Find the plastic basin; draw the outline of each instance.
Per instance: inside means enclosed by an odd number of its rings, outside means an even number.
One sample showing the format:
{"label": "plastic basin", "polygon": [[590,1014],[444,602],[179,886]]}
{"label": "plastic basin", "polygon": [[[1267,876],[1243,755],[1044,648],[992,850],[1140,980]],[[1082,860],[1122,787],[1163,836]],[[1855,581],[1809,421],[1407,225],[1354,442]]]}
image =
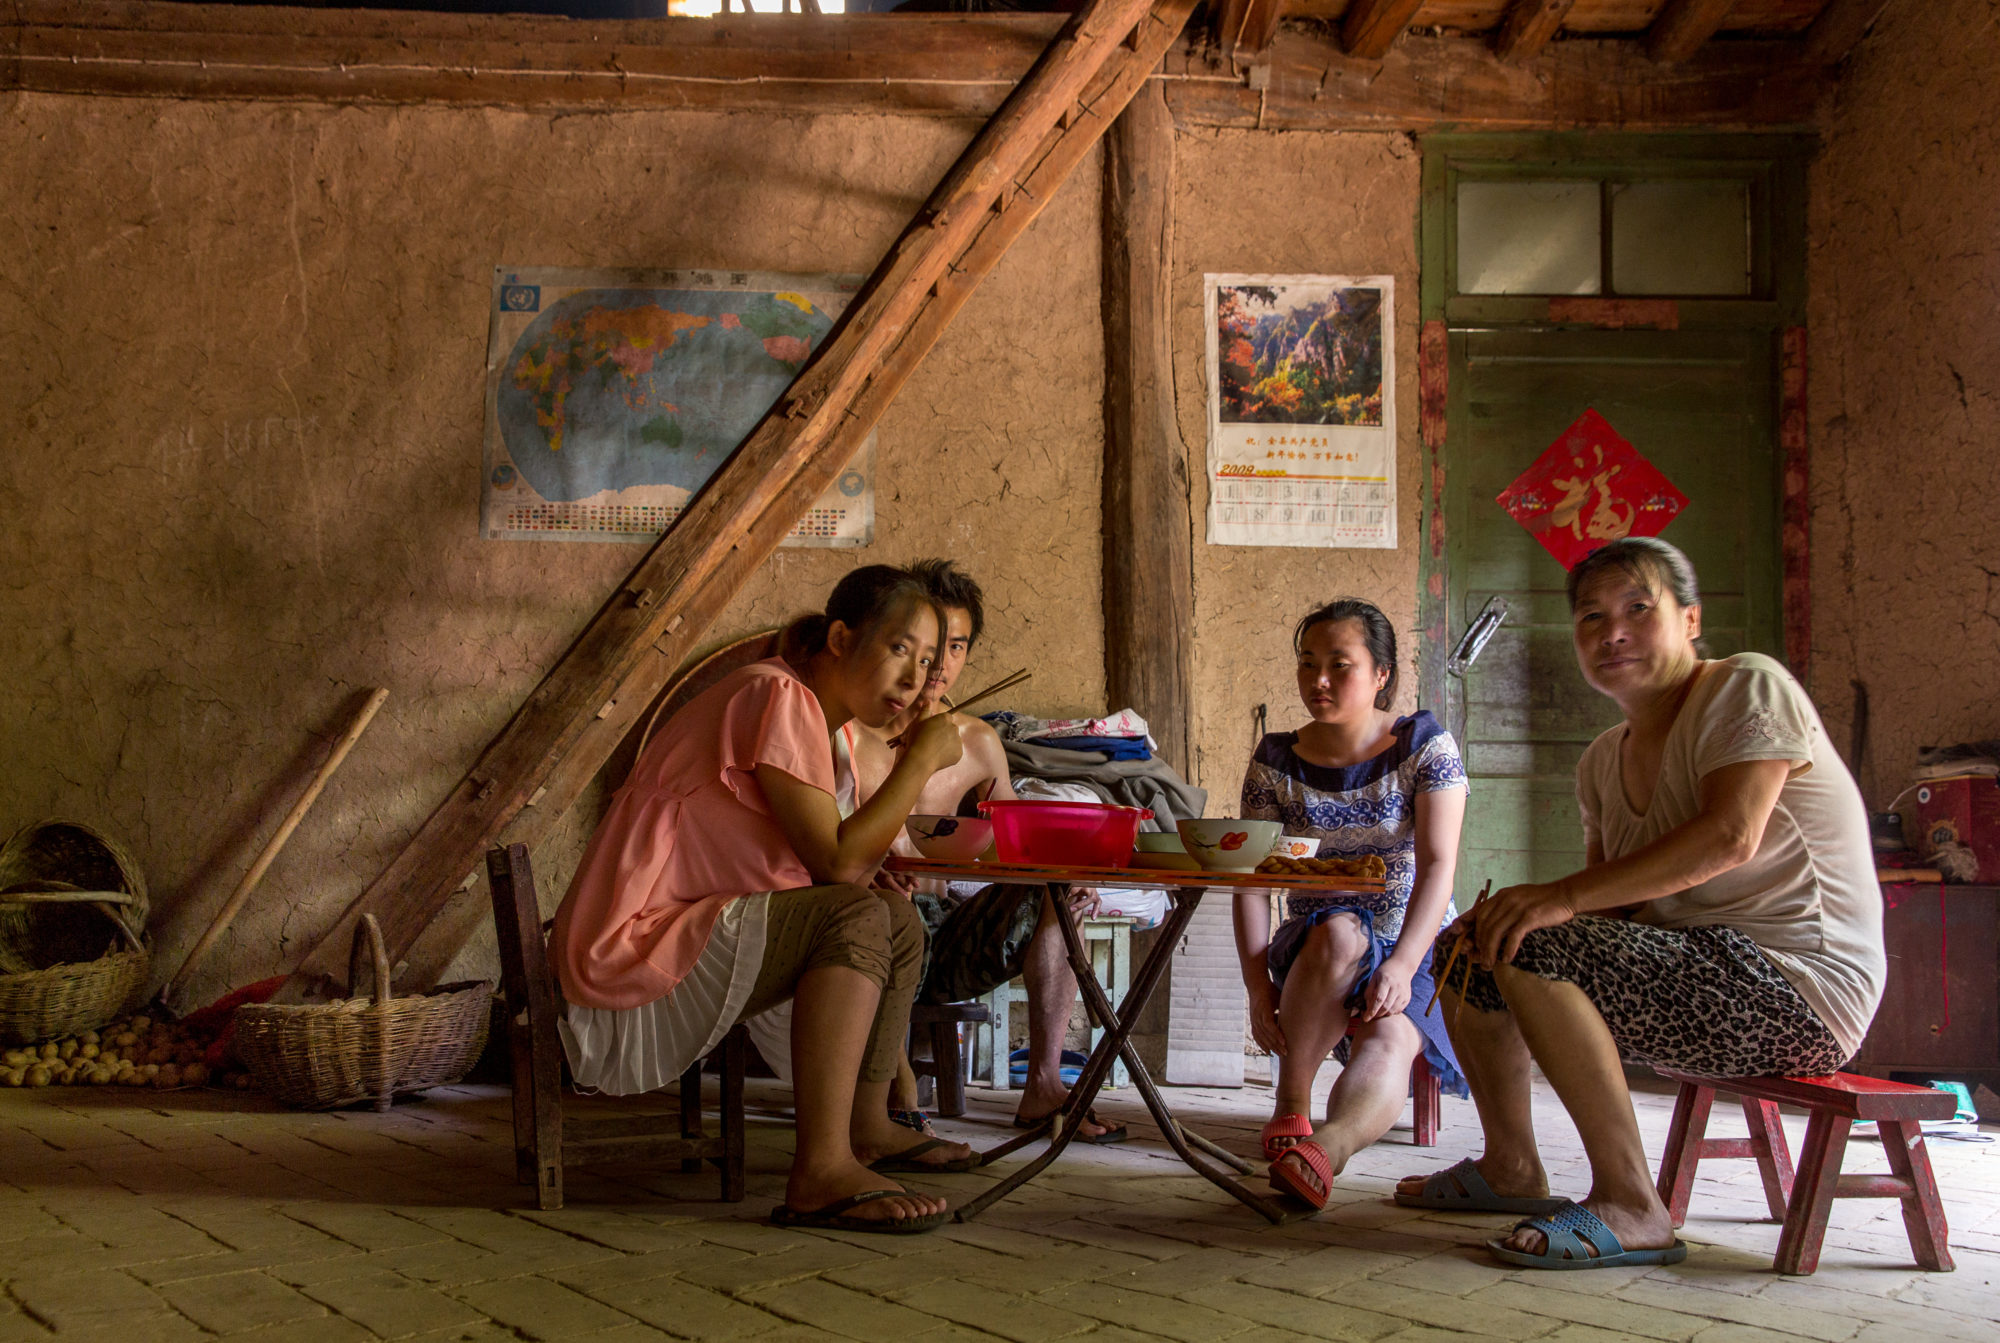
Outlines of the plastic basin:
{"label": "plastic basin", "polygon": [[1139,823],[1153,814],[1146,809],[1098,803],[1028,800],[996,800],[980,803],[980,811],[992,819],[999,858],[1004,862],[1070,866],[1128,867]]}

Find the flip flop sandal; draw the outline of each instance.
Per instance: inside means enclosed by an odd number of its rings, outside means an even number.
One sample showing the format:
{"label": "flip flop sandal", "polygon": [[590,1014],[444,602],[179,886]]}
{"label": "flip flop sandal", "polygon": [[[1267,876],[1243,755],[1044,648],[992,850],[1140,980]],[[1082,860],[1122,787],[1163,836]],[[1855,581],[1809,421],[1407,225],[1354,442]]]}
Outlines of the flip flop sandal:
{"label": "flip flop sandal", "polygon": [[1269,1169],[1269,1184],[1280,1193],[1299,1199],[1316,1211],[1325,1209],[1329,1198],[1333,1175],[1330,1159],[1323,1147],[1307,1138],[1284,1150]]}
{"label": "flip flop sandal", "polygon": [[1097,1115],[1093,1107],[1086,1110],[1084,1118],[1087,1123],[1102,1128],[1104,1131],[1095,1135],[1084,1134],[1080,1129],[1073,1141],[1097,1145],[1110,1145],[1125,1142],[1130,1136],[1128,1127],[1123,1124],[1113,1126],[1105,1124]]}
{"label": "flip flop sandal", "polygon": [[773,1226],[812,1229],[825,1229],[884,1234],[915,1234],[929,1231],[948,1222],[953,1215],[949,1210],[924,1216],[893,1219],[865,1218],[846,1215],[853,1209],[870,1202],[904,1195],[906,1190],[880,1189],[864,1192],[838,1201],[823,1208],[807,1212],[800,1212],[783,1205],[773,1209],[768,1220]]}
{"label": "flip flop sandal", "polygon": [[916,1174],[947,1173],[961,1173],[977,1168],[983,1159],[977,1154],[942,1162],[923,1162],[915,1159],[924,1153],[951,1145],[945,1139],[933,1137],[920,1142],[905,1150],[879,1159],[869,1165],[869,1170],[885,1174],[911,1173]]}
{"label": "flip flop sandal", "polygon": [[1501,1196],[1491,1189],[1472,1159],[1464,1159],[1448,1169],[1435,1172],[1426,1178],[1420,1194],[1408,1195],[1398,1191],[1393,1200],[1401,1206],[1465,1212],[1495,1212],[1522,1215],[1552,1214],[1568,1201],[1554,1197]]}
{"label": "flip flop sandal", "polygon": [[1275,1116],[1261,1128],[1260,1133],[1263,1155],[1268,1162],[1275,1162],[1292,1144],[1274,1145],[1274,1140],[1286,1138],[1297,1139],[1311,1137],[1314,1128],[1308,1116],[1293,1113]]}
{"label": "flip flop sandal", "polygon": [[1626,1251],[1618,1239],[1598,1217],[1576,1202],[1565,1200],[1553,1213],[1520,1221],[1515,1230],[1528,1229],[1543,1232],[1547,1242],[1543,1254],[1531,1254],[1506,1247],[1501,1240],[1488,1241],[1488,1247],[1501,1261],[1525,1267],[1559,1270],[1577,1270],[1627,1266],[1652,1266],[1679,1263],[1687,1257],[1687,1245],[1677,1238],[1670,1247]]}
{"label": "flip flop sandal", "polygon": [[[1085,1122],[1105,1129],[1101,1134],[1091,1135],[1078,1132],[1073,1141],[1097,1145],[1110,1145],[1127,1141],[1130,1136],[1128,1127],[1123,1124],[1114,1126],[1106,1125],[1097,1115],[1093,1107],[1086,1111]],[[1068,1112],[1066,1106],[1049,1114],[1031,1119],[1015,1114],[1012,1123],[1014,1128],[1029,1131],[1038,1131],[1053,1128]]]}

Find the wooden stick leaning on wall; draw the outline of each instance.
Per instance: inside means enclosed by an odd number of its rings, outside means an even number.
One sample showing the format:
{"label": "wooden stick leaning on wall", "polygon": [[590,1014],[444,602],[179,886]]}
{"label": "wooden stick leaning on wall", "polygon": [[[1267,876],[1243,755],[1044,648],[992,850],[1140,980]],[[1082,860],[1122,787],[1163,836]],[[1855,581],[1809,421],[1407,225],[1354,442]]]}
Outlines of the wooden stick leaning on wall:
{"label": "wooden stick leaning on wall", "polygon": [[160,1001],[171,1007],[173,997],[183,985],[191,972],[233,921],[315,801],[388,697],[387,687],[374,689],[307,787],[227,899],[160,996]]}
{"label": "wooden stick leaning on wall", "polygon": [[[362,913],[376,912],[394,960],[405,953],[476,868],[480,855],[532,801],[537,814],[526,828],[538,835],[585,787],[630,723],[729,600],[846,463],[953,316],[1149,76],[1185,22],[1193,0],[1089,0],[945,178],[787,393],[700,492],[395,860],[356,898],[307,954],[283,996],[293,1001],[342,982],[352,927]],[[619,717],[624,702],[622,730],[592,732],[593,723]],[[448,944],[434,941],[426,965]]]}

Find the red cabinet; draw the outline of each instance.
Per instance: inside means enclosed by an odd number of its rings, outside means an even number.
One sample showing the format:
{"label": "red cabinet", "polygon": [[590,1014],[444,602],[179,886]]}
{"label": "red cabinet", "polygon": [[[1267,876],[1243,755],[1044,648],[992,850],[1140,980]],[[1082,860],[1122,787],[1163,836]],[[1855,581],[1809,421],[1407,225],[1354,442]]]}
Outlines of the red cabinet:
{"label": "red cabinet", "polygon": [[1882,1003],[1854,1067],[1881,1076],[1891,1072],[2000,1073],[2000,886],[1896,883],[1884,886],[1884,932],[1888,963],[1887,984]]}

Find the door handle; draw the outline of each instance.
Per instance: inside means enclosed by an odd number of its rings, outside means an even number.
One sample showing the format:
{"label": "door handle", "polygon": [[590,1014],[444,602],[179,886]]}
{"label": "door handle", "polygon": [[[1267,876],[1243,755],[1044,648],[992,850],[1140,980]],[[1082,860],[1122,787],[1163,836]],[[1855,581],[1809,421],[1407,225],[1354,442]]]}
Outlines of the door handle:
{"label": "door handle", "polygon": [[1446,671],[1451,675],[1462,677],[1478,658],[1489,641],[1508,617],[1510,607],[1503,597],[1496,595],[1490,598],[1467,628],[1448,659]]}

